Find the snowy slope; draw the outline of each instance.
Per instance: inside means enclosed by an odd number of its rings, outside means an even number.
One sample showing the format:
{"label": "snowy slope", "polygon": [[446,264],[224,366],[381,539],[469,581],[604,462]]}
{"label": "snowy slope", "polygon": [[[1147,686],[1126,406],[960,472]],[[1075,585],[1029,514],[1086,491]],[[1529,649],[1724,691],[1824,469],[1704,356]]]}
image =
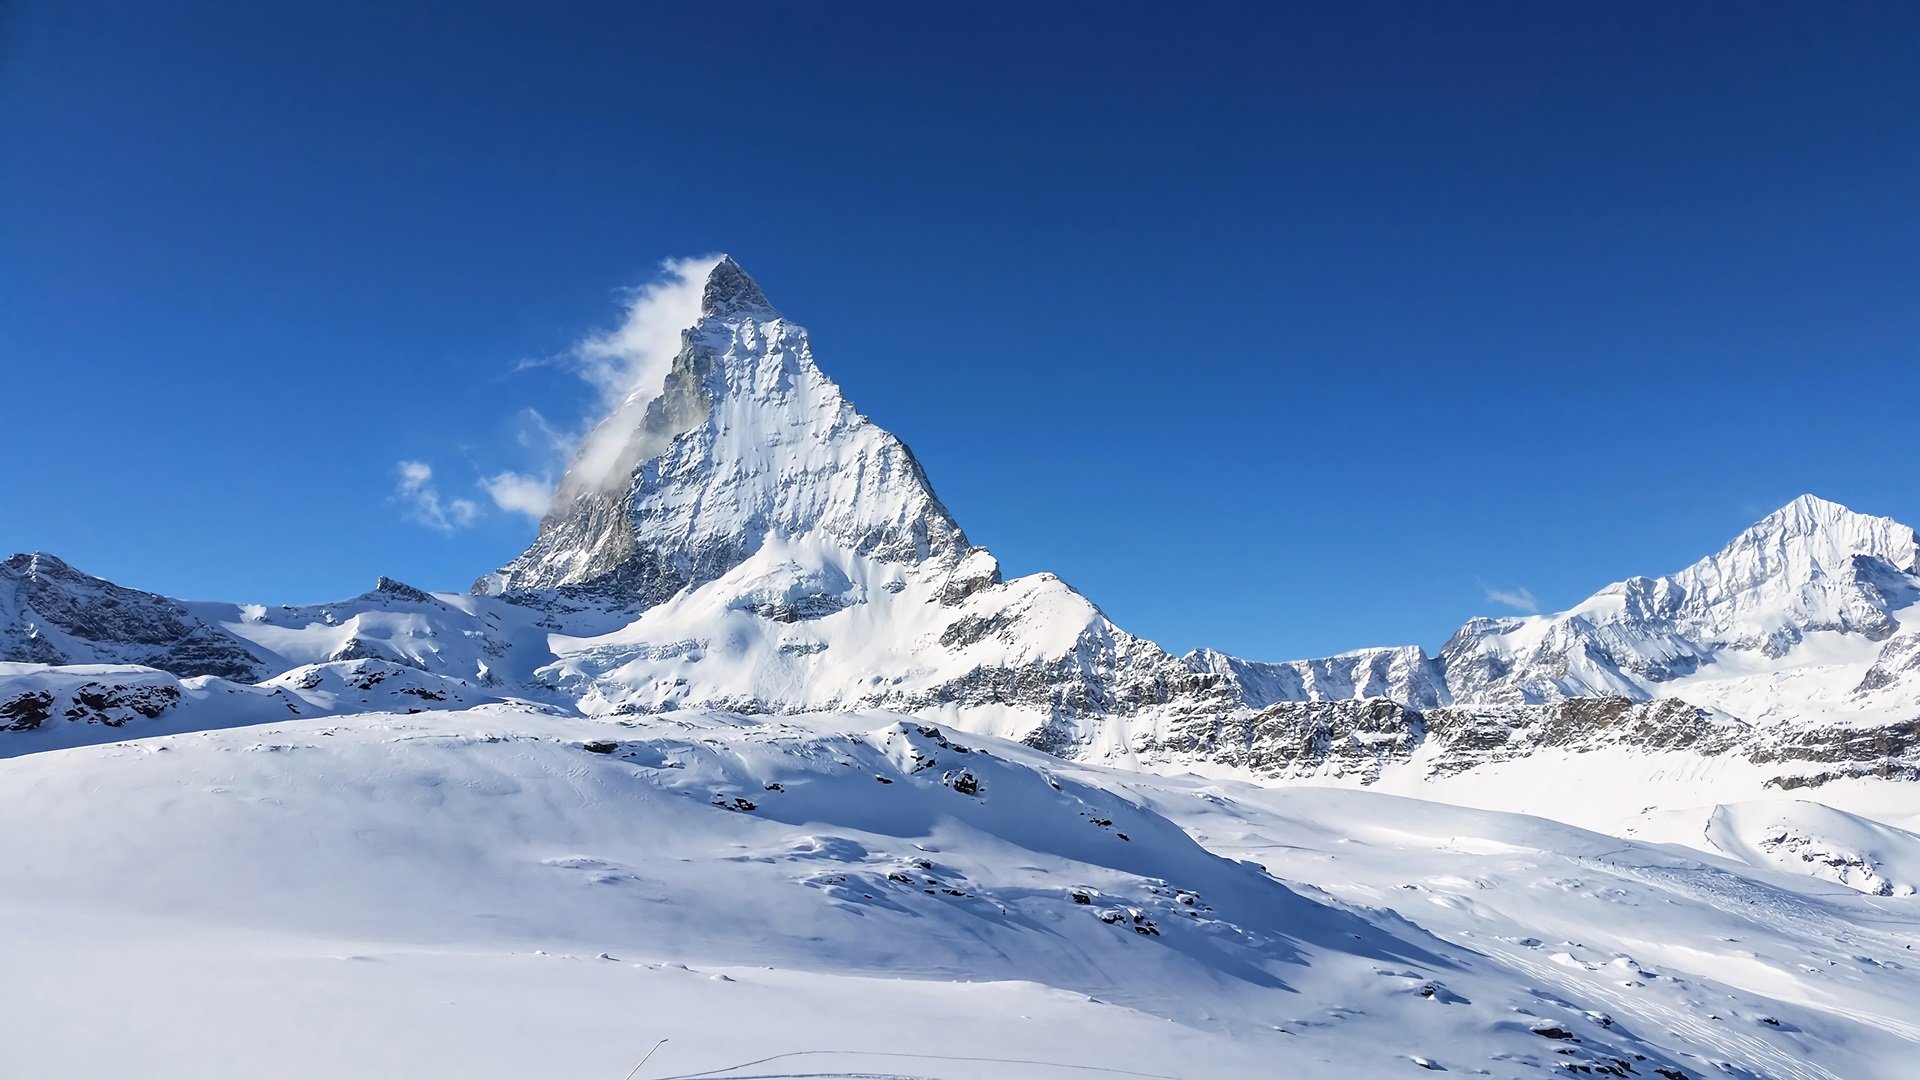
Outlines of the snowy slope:
{"label": "snowy slope", "polygon": [[[941,1059],[969,1055],[1098,1067],[1091,1075],[1259,1076],[1284,1059],[1290,1076],[1394,1075],[1422,1066],[1518,1078],[1574,1066],[1693,1076],[1889,1076],[1920,1021],[1920,990],[1896,958],[1917,927],[1911,914],[1846,889],[1502,815],[1455,811],[1366,792],[1268,792],[1239,783],[1156,778],[1065,763],[1032,749],[877,713],[768,721],[692,712],[612,723],[491,705],[477,710],[300,721],[20,757],[0,763],[0,800],[36,827],[0,833],[0,927],[35,927],[0,937],[11,971],[32,979],[0,1058],[12,1071],[92,1074],[137,1062],[141,1075],[385,1073],[407,1062],[431,1075],[619,1075],[658,1036],[674,1037],[653,1075],[680,1075],[798,1051],[830,1052],[740,1071],[740,1075],[1058,1076],[1060,1069]],[[116,1023],[155,1042],[76,1038],[74,1010],[109,981],[118,988]],[[276,980],[283,1010],[264,1017],[245,994]],[[934,1055],[886,1062],[849,1053]]]}
{"label": "snowy slope", "polygon": [[210,676],[183,679],[161,670],[131,665],[75,665],[55,667],[36,664],[0,663],[0,757],[176,732],[200,731],[270,722],[320,711],[299,695],[281,688],[244,685]]}
{"label": "snowy slope", "polygon": [[1874,895],[1911,897],[1920,892],[1920,835],[1810,801],[1770,801],[1719,806],[1709,821],[1705,835],[1712,847],[1756,866],[1771,866],[1828,880]]}
{"label": "snowy slope", "polygon": [[466,681],[433,674],[390,661],[362,659],[301,666],[257,685],[242,684],[206,675],[183,679],[158,669],[129,665],[49,665],[0,663],[0,757],[184,732],[208,731],[284,720],[368,712],[412,713],[433,710],[455,710],[503,700],[502,696]]}

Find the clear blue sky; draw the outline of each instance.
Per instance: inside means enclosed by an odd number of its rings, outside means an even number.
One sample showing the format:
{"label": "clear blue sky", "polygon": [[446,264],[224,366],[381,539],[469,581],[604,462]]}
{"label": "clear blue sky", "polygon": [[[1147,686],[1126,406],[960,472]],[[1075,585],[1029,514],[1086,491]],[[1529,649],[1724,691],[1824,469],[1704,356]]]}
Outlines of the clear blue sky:
{"label": "clear blue sky", "polygon": [[1053,569],[1129,628],[1179,650],[1204,643],[1265,659],[1408,641],[1435,646],[1465,617],[1502,610],[1483,590],[1526,588],[1553,609],[1631,573],[1675,570],[1803,490],[1912,522],[1920,519],[1916,379],[1920,310],[1920,9],[1911,5],[1705,4],[1108,5],[592,4],[137,4],[23,0],[0,8],[0,329],[8,465],[0,471],[0,549],[44,549],[127,584],[195,598],[307,602],[358,593],[383,572],[429,588],[459,588],[521,549],[533,525],[498,511],[450,534],[411,523],[391,496],[397,460],[429,461],[444,495],[476,497],[479,476],[526,464],[519,410],[577,419],[591,392],[559,369],[515,370],[617,320],[619,294],[671,257],[729,250],[813,336],[820,360],[862,410],[911,443],[965,528],[1016,573]]}

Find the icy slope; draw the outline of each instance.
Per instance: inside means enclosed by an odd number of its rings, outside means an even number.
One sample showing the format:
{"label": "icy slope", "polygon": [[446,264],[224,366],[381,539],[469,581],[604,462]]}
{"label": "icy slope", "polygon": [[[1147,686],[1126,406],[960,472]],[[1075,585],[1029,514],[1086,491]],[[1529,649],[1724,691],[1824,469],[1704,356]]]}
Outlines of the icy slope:
{"label": "icy slope", "polygon": [[[1579,1066],[1619,1075],[1876,1076],[1909,1044],[1915,986],[1893,959],[1913,920],[1854,892],[1802,893],[1802,878],[1733,869],[1526,819],[1448,810],[1362,792],[1266,792],[1245,785],[1154,778],[1063,763],[1029,748],[880,714],[765,721],[691,711],[617,724],[490,706],[476,710],[302,721],[26,756],[0,763],[0,804],[36,827],[0,832],[0,921],[10,970],[33,979],[0,1060],[14,1069],[95,1072],[140,1057],[143,1075],[387,1073],[407,1062],[434,1074],[499,1075],[563,1074],[624,1070],[655,1037],[676,1039],[655,1075],[682,1075],[797,1050],[830,1053],[761,1067],[754,1075],[1058,1076],[1056,1069],[942,1059],[967,1054],[1097,1067],[1091,1075],[1254,1076],[1284,1059],[1290,1076],[1396,1075],[1422,1066],[1516,1078]],[[108,982],[121,989],[115,1022],[144,1040],[74,1039],[73,1009]],[[286,1008],[264,1016],[245,997],[274,979]],[[933,1055],[882,1064],[849,1052]]]}

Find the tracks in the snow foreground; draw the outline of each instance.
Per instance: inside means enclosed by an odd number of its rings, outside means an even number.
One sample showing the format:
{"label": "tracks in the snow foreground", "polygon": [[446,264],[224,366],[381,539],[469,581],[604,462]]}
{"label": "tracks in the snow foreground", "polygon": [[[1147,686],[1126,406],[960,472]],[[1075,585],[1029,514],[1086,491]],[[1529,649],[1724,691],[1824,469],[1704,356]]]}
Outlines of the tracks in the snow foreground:
{"label": "tracks in the snow foreground", "polygon": [[943,1080],[939,1077],[916,1073],[845,1071],[745,1073],[739,1070],[752,1069],[798,1058],[859,1058],[1029,1067],[1070,1072],[1076,1075],[1146,1078],[1150,1080],[1182,1080],[1171,1075],[1116,1068],[1026,1059],[872,1051],[810,1050],[783,1053],[716,1069],[661,1076],[659,1080],[823,1080]]}

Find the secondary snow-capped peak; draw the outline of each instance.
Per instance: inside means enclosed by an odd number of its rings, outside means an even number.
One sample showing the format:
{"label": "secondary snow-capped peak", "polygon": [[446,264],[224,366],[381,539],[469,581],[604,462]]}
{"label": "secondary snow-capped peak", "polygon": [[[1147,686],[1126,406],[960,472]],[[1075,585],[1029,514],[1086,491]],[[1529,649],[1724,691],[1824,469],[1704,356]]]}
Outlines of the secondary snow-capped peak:
{"label": "secondary snow-capped peak", "polygon": [[1904,573],[1920,572],[1920,539],[1912,528],[1890,518],[1861,514],[1842,505],[1810,495],[1802,495],[1745,530],[1721,551],[1681,573],[1700,573],[1710,566],[1728,568],[1747,574],[1795,576],[1840,568],[1857,556],[1877,558]]}
{"label": "secondary snow-capped peak", "polygon": [[209,675],[246,680],[258,676],[263,661],[237,639],[195,616],[182,604],[169,598],[123,587],[82,572],[54,556],[39,552],[13,555],[0,562],[0,661],[57,664],[142,664],[186,676]]}
{"label": "secondary snow-capped peak", "polygon": [[[1778,661],[1815,633],[1871,643],[1885,641],[1900,631],[1900,612],[1920,600],[1920,543],[1913,529],[1891,519],[1857,513],[1837,503],[1804,495],[1755,523],[1714,554],[1664,578],[1634,577],[1610,586],[1563,613],[1522,618],[1475,619],[1460,630],[1443,651],[1447,680],[1458,701],[1550,701],[1580,695],[1613,694],[1645,699],[1659,686],[1697,675],[1703,679],[1731,653]],[[1697,680],[1684,693],[1711,695]]]}
{"label": "secondary snow-capped peak", "polygon": [[[815,363],[806,329],[779,316],[754,280],[730,258],[722,258],[707,276],[699,321],[682,333],[682,346],[660,391],[645,407],[640,427],[627,433],[610,478],[586,475],[603,470],[577,459],[536,542],[513,563],[475,584],[478,591],[503,594],[558,587],[584,588],[610,600],[651,607],[686,587],[718,579],[770,540],[812,538],[859,556],[893,562],[956,561],[969,547],[907,446],[857,412]],[[608,422],[639,412],[622,408]]]}
{"label": "secondary snow-capped peak", "polygon": [[1890,612],[1911,601],[1911,576],[1920,571],[1920,543],[1913,529],[1889,518],[1861,514],[1833,502],[1805,494],[1744,531],[1720,551],[1647,588],[1631,589],[1640,582],[1625,583],[1629,592],[1640,591],[1652,598],[1650,614],[1668,617],[1736,648],[1758,648],[1770,655],[1779,655],[1808,633],[1825,629],[1883,639],[1897,627]]}

